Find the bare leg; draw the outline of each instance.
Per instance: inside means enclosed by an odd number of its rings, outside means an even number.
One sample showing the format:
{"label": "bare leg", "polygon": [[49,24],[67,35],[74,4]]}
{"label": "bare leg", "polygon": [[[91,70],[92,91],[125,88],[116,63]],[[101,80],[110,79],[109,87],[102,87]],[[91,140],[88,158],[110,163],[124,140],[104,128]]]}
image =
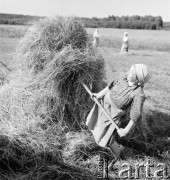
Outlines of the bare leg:
{"label": "bare leg", "polygon": [[119,145],[115,140],[113,144],[112,142],[112,144],[108,146],[111,150],[114,155],[116,155],[117,158],[120,159],[120,155],[121,149]]}
{"label": "bare leg", "polygon": [[111,170],[112,169],[114,164],[115,164],[118,159],[120,159],[120,155],[121,149],[119,145],[115,140],[111,145],[108,146],[112,152],[116,157],[117,158],[113,158],[113,159],[110,163],[108,167],[108,170]]}

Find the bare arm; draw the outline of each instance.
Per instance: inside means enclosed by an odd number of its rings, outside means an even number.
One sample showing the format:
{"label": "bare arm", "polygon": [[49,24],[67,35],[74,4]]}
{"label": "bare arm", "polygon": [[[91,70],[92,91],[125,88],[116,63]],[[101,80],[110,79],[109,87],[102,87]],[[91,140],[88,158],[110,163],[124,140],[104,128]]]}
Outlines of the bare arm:
{"label": "bare arm", "polygon": [[95,95],[97,99],[100,99],[101,98],[109,92],[114,85],[115,84],[114,79],[113,81],[109,83],[107,87],[106,87],[98,93],[93,93],[94,97]]}
{"label": "bare arm", "polygon": [[123,129],[121,128],[117,131],[120,137],[126,136],[133,128],[135,125],[139,120],[141,116],[142,112],[143,105],[145,98],[144,94],[137,94],[134,99],[131,107],[130,116],[130,120],[127,126]]}
{"label": "bare arm", "polygon": [[124,129],[122,128],[121,128],[117,131],[120,137],[126,136],[133,128],[135,126],[135,122],[132,120],[130,120],[128,124]]}
{"label": "bare arm", "polygon": [[102,98],[108,91],[109,93],[109,89],[108,86],[102,90],[98,93],[94,93],[94,95],[95,95],[97,99]]}

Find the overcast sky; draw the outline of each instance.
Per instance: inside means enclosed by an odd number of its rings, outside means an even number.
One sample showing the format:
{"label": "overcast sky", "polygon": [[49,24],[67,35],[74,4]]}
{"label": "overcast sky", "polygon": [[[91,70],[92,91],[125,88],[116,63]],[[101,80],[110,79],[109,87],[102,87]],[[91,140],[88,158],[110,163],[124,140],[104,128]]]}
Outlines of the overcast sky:
{"label": "overcast sky", "polygon": [[12,13],[17,14],[36,15],[45,16],[62,15],[67,16],[71,15],[83,17],[106,17],[113,14],[118,16],[127,15],[142,15],[140,16],[149,15],[157,16],[161,15],[164,21],[170,21],[170,0],[0,0],[0,13]]}

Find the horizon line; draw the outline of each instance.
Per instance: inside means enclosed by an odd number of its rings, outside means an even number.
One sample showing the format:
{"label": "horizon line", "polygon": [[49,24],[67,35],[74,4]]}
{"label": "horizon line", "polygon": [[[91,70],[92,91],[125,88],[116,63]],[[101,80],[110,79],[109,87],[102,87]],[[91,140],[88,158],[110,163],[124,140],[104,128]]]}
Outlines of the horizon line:
{"label": "horizon line", "polygon": [[144,15],[133,14],[135,15],[124,15],[118,16],[120,15],[114,15],[114,14],[102,17],[93,16],[93,17],[78,16],[74,15],[54,15],[46,16],[42,15],[44,16],[40,15],[36,15],[28,14],[12,13],[0,13],[0,14],[4,14],[17,15],[31,16],[44,17],[60,16],[65,17],[76,16],[74,17],[87,18],[91,19],[94,18],[100,18],[98,19],[105,18],[111,16],[119,17],[126,16],[132,17],[133,16],[138,16],[142,17],[149,16],[156,17],[160,16],[162,18],[163,22],[170,22],[170,20],[168,21],[164,21],[162,16],[160,15],[155,16],[150,14],[151,15],[147,15],[147,14],[143,16]]}

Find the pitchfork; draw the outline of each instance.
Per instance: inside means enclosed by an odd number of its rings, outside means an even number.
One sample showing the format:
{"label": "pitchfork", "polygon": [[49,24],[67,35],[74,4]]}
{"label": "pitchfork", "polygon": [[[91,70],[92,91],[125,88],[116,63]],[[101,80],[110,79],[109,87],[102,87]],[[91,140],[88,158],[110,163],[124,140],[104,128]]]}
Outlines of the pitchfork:
{"label": "pitchfork", "polygon": [[[119,128],[115,122],[113,121],[111,117],[99,102],[97,99],[90,90],[83,82],[82,84],[85,89],[89,94],[93,101],[94,100],[96,103],[101,109],[104,113],[114,126],[116,129],[117,130],[119,130]],[[113,165],[114,163],[115,165],[115,162],[119,159],[117,158],[115,159],[113,159],[110,163],[108,167],[109,171]],[[105,174],[105,178],[107,179],[108,178],[108,174]]]}
{"label": "pitchfork", "polygon": [[96,103],[101,109],[105,114],[107,117],[109,119],[116,129],[117,130],[119,130],[119,128],[115,122],[113,121],[111,117],[99,102],[97,99],[90,90],[83,82],[82,84],[83,86],[89,94],[90,96]]}

